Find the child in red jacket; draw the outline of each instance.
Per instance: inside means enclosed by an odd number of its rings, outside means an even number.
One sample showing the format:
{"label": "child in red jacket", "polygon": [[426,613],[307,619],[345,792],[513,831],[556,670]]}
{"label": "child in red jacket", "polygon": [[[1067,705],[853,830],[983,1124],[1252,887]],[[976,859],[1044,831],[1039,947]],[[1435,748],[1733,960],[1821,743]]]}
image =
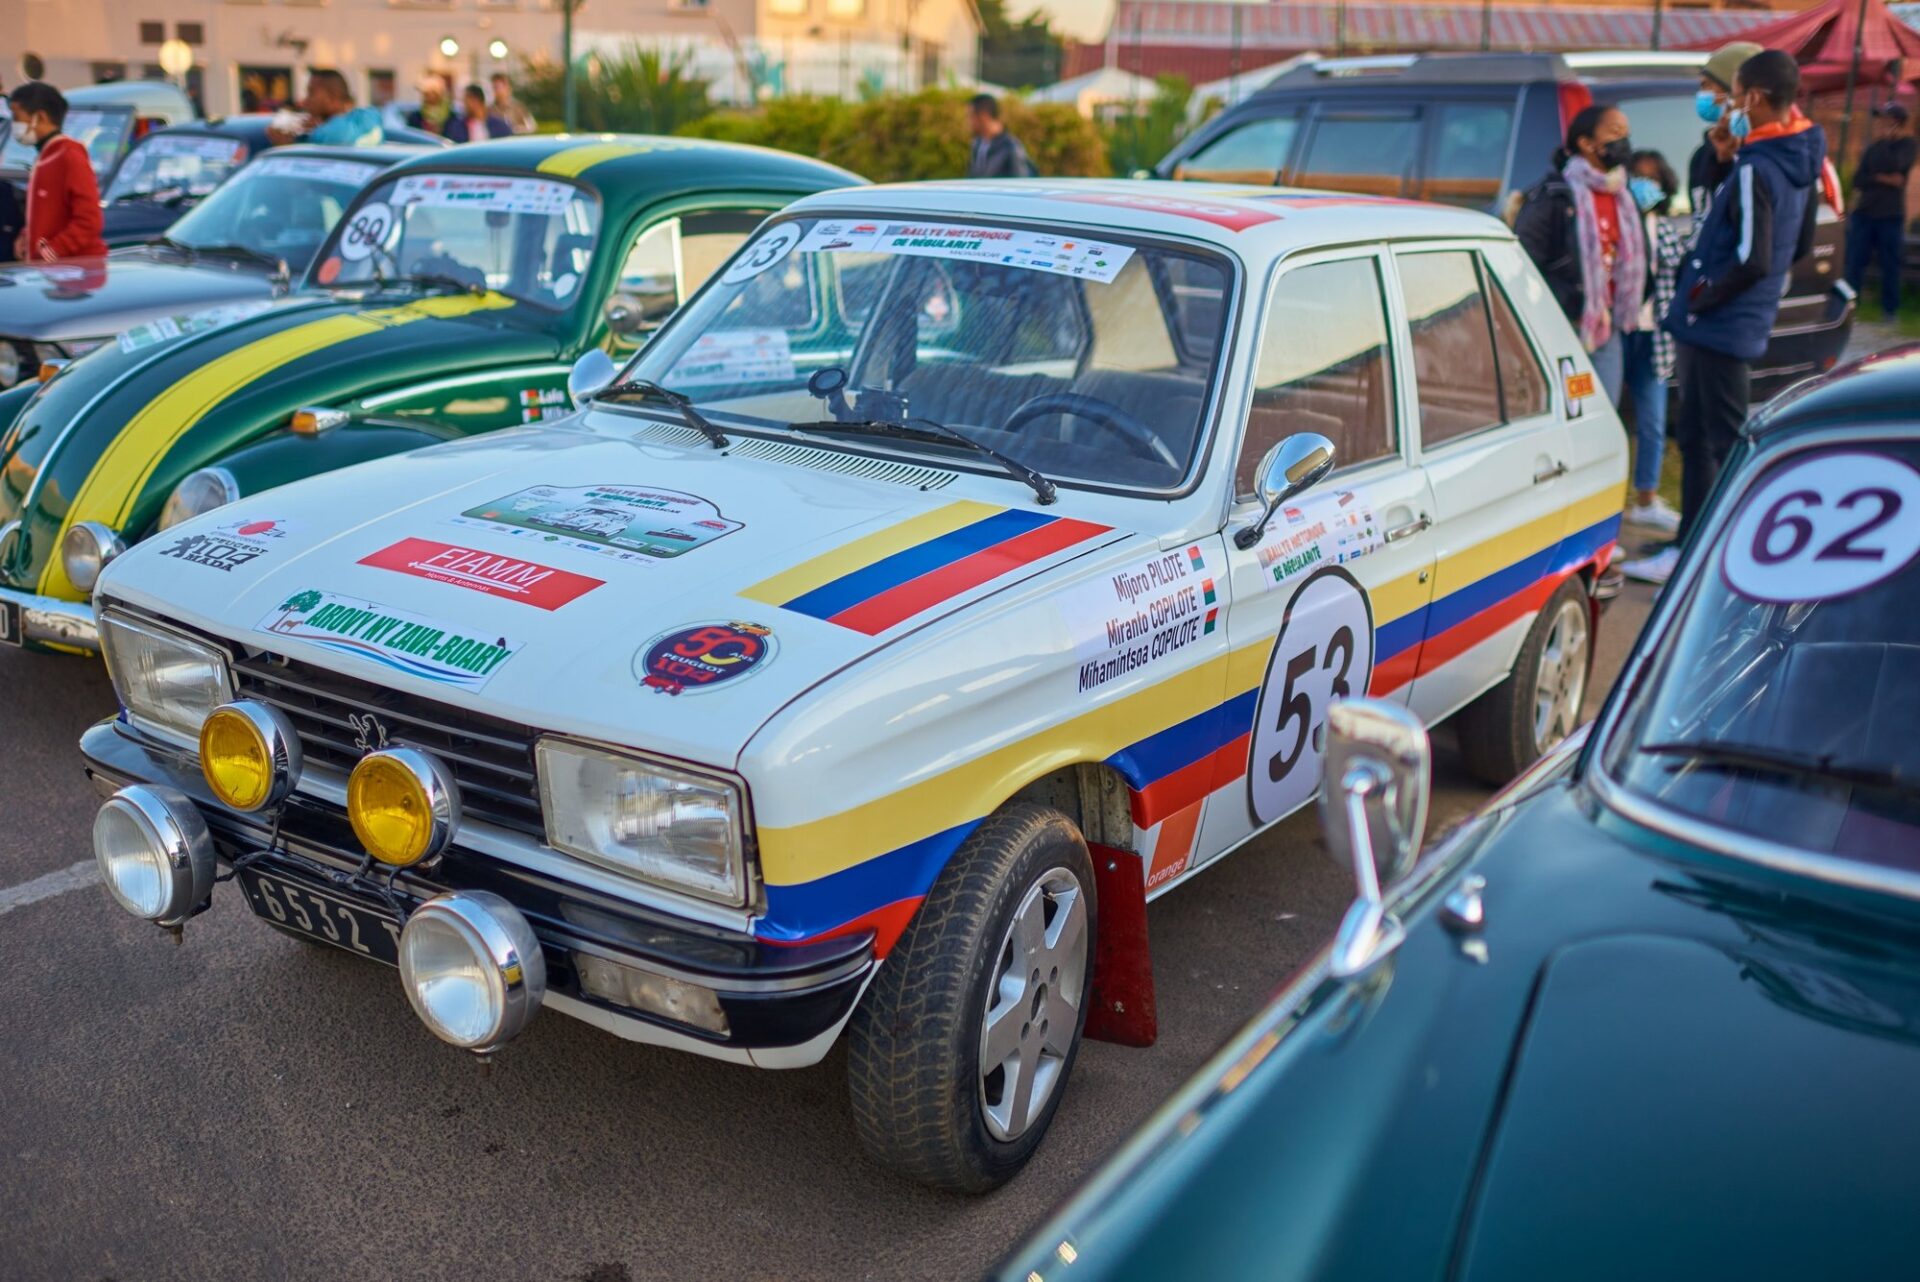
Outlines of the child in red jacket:
{"label": "child in red jacket", "polygon": [[24,228],[15,243],[15,256],[24,261],[51,262],[103,255],[108,251],[102,237],[103,219],[97,182],[85,145],[59,132],[67,114],[67,101],[57,89],[42,82],[21,84],[9,98],[15,140],[38,147],[39,153],[29,177]]}

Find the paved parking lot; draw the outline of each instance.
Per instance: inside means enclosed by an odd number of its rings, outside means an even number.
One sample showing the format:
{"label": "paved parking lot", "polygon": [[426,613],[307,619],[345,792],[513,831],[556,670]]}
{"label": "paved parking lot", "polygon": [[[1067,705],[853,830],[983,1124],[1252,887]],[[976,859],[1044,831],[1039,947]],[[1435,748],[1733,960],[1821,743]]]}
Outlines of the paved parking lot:
{"label": "paved parking lot", "polygon": [[[393,972],[283,937],[257,923],[229,886],[175,948],[160,931],[131,921],[92,881],[89,828],[96,804],[73,745],[84,727],[114,708],[98,663],[9,652],[0,655],[0,1072],[8,1102],[0,1114],[0,1235],[7,1279],[528,1278],[628,1282],[656,1278],[960,1278],[976,1276],[1082,1178],[1326,937],[1349,898],[1349,878],[1321,853],[1313,817],[1297,817],[1154,906],[1151,922],[1163,1040],[1145,1052],[1092,1043],[1082,1055],[1052,1134],[1029,1171],[995,1195],[969,1200],[908,1187],[863,1160],[848,1122],[839,1052],[813,1070],[768,1074],[634,1045],[550,1014],[486,1067],[439,1043],[412,1016]],[[1593,699],[1611,682],[1652,596],[1631,587],[1602,627]],[[1442,732],[1435,825],[1450,823],[1485,795],[1465,779]]]}

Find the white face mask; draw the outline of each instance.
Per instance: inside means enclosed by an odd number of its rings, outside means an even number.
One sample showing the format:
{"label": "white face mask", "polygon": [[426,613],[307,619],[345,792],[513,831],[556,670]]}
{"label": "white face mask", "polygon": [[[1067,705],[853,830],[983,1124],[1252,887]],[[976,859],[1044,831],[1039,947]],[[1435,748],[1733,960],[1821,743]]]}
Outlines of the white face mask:
{"label": "white face mask", "polygon": [[31,123],[16,121],[12,121],[12,136],[15,141],[23,145],[32,146],[37,142],[37,135]]}

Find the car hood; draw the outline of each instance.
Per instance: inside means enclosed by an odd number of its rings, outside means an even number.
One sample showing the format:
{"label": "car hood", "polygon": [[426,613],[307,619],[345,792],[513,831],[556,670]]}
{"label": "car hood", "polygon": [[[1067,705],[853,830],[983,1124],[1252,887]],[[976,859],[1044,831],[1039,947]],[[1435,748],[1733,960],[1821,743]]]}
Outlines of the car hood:
{"label": "car hood", "polygon": [[117,335],[135,326],[227,303],[270,297],[275,290],[267,272],[247,265],[220,263],[185,266],[136,250],[100,258],[45,265],[16,264],[0,268],[0,336],[43,342],[86,340]]}
{"label": "car hood", "polygon": [[[752,733],[792,698],[899,636],[1123,535],[1105,525],[1072,517],[1073,495],[1052,508],[1010,507],[923,489],[955,478],[932,468],[900,468],[897,480],[840,474],[846,454],[743,437],[723,453],[686,429],[605,411],[556,427],[512,429],[408,453],[280,488],[174,529],[113,564],[99,591],[253,646],[537,727],[638,746],[714,765],[733,765]],[[383,629],[417,623],[436,633],[485,643],[486,670],[467,680],[430,656],[392,654]],[[751,637],[746,665],[677,667],[662,646],[706,628]],[[285,537],[237,539],[262,553],[227,572],[198,563],[196,538],[233,538],[232,522],[269,523]],[[350,637],[328,633],[318,614],[334,604],[401,621],[369,624]],[[967,481],[1004,499],[1005,484]],[[332,627],[351,626],[351,615],[334,609]]]}
{"label": "car hood", "polygon": [[1890,1243],[1913,1240],[1910,1183],[1912,1138],[1920,1133],[1920,1100],[1908,1087],[1920,1074],[1920,996],[1910,962],[1903,970],[1875,957],[1813,949],[1749,931],[1747,945],[1654,935],[1601,937],[1563,948],[1545,966],[1481,1175],[1457,1276],[1478,1280],[1650,1276],[1865,1276],[1875,1270],[1848,1265],[1858,1251],[1882,1260]]}
{"label": "car hood", "polygon": [[171,489],[187,473],[288,422],[303,405],[342,405],[387,387],[500,364],[553,360],[560,342],[521,314],[528,310],[497,294],[359,299],[314,292],[239,304],[137,329],[75,362],[28,403],[8,436],[0,439],[0,524],[23,517],[25,538],[14,542],[0,580],[55,596],[75,597],[54,554],[65,522],[96,519],[131,539],[150,529]]}

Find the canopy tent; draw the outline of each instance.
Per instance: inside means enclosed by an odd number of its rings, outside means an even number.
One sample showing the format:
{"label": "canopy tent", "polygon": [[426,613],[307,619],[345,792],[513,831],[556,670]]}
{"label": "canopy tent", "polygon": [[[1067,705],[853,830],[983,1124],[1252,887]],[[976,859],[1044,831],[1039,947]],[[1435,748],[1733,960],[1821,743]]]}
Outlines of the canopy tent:
{"label": "canopy tent", "polygon": [[[1710,48],[1733,39],[1747,40],[1792,54],[1801,67],[1803,89],[1810,93],[1843,91],[1852,83],[1863,85],[1895,80],[1920,81],[1920,34],[1896,17],[1882,0],[1827,0],[1811,9],[1729,35],[1715,42],[1695,42],[1693,48]],[[1859,45],[1859,61],[1855,68],[1856,37]]]}

